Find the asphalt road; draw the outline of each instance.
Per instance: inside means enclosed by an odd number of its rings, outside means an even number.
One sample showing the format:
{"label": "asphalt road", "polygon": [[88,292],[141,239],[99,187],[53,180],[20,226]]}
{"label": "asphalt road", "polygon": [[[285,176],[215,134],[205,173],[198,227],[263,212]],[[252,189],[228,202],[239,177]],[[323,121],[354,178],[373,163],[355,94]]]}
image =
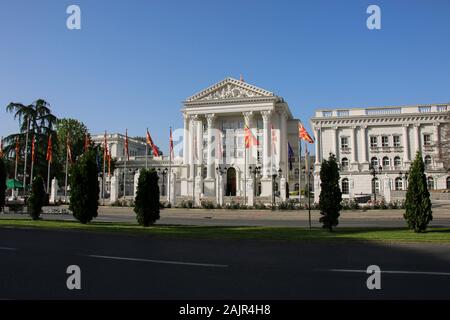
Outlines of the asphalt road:
{"label": "asphalt road", "polygon": [[[306,242],[284,242],[244,240],[214,240],[164,239],[152,236],[139,236],[82,232],[0,228],[0,299],[132,299],[350,299],[450,299],[450,245],[428,244],[397,244]],[[66,270],[69,265],[78,265],[81,269],[81,290],[68,290],[66,286],[67,277]],[[376,264],[381,268],[381,290],[368,290],[366,284],[368,276],[365,272],[368,266]]]}

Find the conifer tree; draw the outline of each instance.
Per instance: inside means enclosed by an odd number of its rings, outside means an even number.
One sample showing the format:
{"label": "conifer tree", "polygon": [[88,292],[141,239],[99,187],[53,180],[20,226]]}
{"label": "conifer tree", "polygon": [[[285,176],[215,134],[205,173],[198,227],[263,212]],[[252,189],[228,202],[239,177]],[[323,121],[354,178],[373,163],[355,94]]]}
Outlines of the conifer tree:
{"label": "conifer tree", "polygon": [[158,180],[159,178],[157,173],[154,169],[150,170],[143,169],[140,174],[138,182],[137,191],[134,210],[137,215],[137,220],[140,225],[146,227],[155,223],[160,217],[160,204],[159,200],[160,196],[160,192],[158,184]]}
{"label": "conifer tree", "polygon": [[44,203],[46,195],[44,187],[44,179],[40,176],[38,176],[33,179],[31,191],[31,194],[28,200],[28,212],[33,220],[38,220],[42,210]]}
{"label": "conifer tree", "polygon": [[329,159],[322,162],[320,171],[321,191],[319,198],[319,205],[320,213],[322,216],[319,221],[323,224],[323,228],[327,229],[331,232],[334,227],[338,225],[338,220],[342,206],[341,204],[342,200],[342,193],[339,184],[340,175],[339,174],[339,168],[334,154],[330,154]]}
{"label": "conifer tree", "polygon": [[404,216],[410,229],[412,229],[416,232],[424,232],[432,218],[432,213],[430,195],[427,186],[427,182],[425,174],[425,168],[421,153],[418,152],[415,159],[411,165],[410,171],[408,177],[408,187],[406,195],[406,201],[405,205],[406,209]]}

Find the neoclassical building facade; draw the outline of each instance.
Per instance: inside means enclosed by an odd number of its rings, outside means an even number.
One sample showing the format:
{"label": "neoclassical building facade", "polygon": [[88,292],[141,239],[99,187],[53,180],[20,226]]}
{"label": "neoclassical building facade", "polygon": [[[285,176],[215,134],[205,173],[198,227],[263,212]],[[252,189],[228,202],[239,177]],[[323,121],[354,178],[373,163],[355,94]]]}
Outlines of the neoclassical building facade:
{"label": "neoclassical building facade", "polygon": [[449,114],[450,108],[448,104],[439,104],[435,105],[422,105],[386,107],[323,109],[317,110],[310,122],[314,131],[315,141],[315,164],[314,179],[315,201],[318,202],[320,191],[320,166],[323,159],[328,157],[330,153],[335,154],[340,164],[341,176],[341,188],[344,198],[356,198],[369,195],[379,195],[389,202],[396,191],[404,191],[407,187],[407,175],[411,162],[415,157],[416,153],[420,151],[425,163],[427,179],[429,189],[446,189],[450,180],[449,174],[439,159],[440,150],[439,145],[443,126],[449,126]]}

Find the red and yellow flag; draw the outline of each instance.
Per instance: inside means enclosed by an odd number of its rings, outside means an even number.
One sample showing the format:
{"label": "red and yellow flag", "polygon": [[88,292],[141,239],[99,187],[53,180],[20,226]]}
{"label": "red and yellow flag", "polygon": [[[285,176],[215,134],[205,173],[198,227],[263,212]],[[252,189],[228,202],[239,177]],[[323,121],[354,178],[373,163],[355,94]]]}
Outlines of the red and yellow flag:
{"label": "red and yellow flag", "polygon": [[84,146],[84,150],[85,152],[89,149],[90,143],[89,135],[86,133],[85,137]]}
{"label": "red and yellow flag", "polygon": [[276,132],[272,124],[271,126],[271,130],[272,146],[272,151],[275,156],[277,153],[276,145],[277,139]]}
{"label": "red and yellow flag", "polygon": [[258,145],[258,141],[256,137],[254,137],[251,131],[248,126],[249,125],[245,125],[244,128],[244,134],[245,148],[247,149],[251,147],[253,145]]}
{"label": "red and yellow flag", "polygon": [[157,146],[154,144],[152,139],[150,135],[148,130],[147,129],[146,136],[146,141],[150,148],[152,148],[152,152],[154,156],[159,156],[159,154]]}
{"label": "red and yellow flag", "polygon": [[300,121],[298,125],[299,135],[299,139],[301,139],[308,142],[309,143],[314,143],[314,141],[306,130],[301,122]]}
{"label": "red and yellow flag", "polygon": [[35,163],[35,137],[33,134],[31,144],[31,162],[34,163]]}
{"label": "red and yellow flag", "polygon": [[126,128],[125,143],[125,154],[127,158],[127,161],[129,161],[129,153],[128,138],[127,130]]}
{"label": "red and yellow flag", "polygon": [[49,135],[48,142],[46,157],[46,160],[51,163],[53,158],[53,154],[52,139],[51,135]]}
{"label": "red and yellow flag", "polygon": [[[104,137],[104,145],[103,156],[105,160],[106,161],[108,153],[108,146],[107,137],[107,133],[105,130]],[[127,147],[127,141],[126,143],[126,149]]]}
{"label": "red and yellow flag", "polygon": [[0,142],[0,158],[3,158],[3,137],[1,137]]}

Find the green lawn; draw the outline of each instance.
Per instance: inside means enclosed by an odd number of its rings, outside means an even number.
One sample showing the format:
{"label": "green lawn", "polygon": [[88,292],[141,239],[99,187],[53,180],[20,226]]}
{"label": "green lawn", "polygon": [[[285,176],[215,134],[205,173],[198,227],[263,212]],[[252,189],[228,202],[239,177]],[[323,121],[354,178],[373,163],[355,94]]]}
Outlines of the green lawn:
{"label": "green lawn", "polygon": [[63,230],[82,230],[95,232],[118,233],[148,235],[167,237],[174,237],[216,239],[256,239],[297,241],[306,240],[322,241],[326,240],[353,241],[384,241],[407,242],[433,242],[450,243],[450,228],[431,228],[425,233],[417,234],[405,228],[337,228],[333,233],[317,228],[310,230],[306,228],[260,227],[230,227],[208,226],[191,226],[157,225],[146,228],[130,223],[96,222],[85,225],[71,221],[41,220],[37,221],[18,219],[0,219],[0,228],[10,227],[21,228],[39,228]]}

